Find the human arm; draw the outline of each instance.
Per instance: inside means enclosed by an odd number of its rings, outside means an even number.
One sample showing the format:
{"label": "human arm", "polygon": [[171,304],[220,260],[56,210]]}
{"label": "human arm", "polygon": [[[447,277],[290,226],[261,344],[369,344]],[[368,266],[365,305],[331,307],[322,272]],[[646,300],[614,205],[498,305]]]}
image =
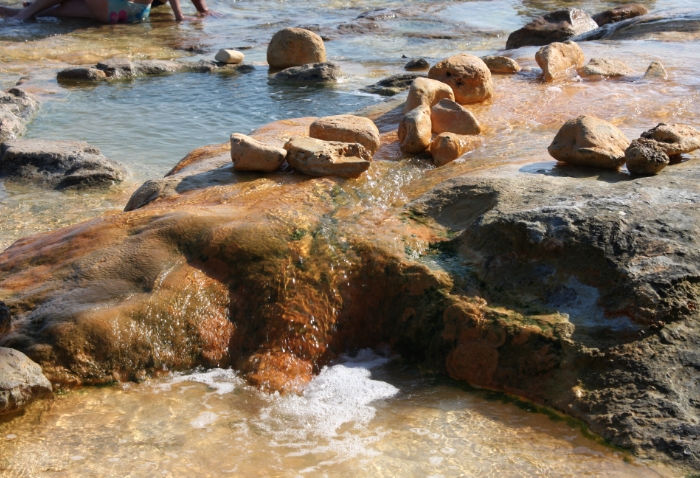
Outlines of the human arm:
{"label": "human arm", "polygon": [[192,0],[192,2],[196,9],[199,14],[204,15],[208,15],[210,12],[205,1],[206,0]]}

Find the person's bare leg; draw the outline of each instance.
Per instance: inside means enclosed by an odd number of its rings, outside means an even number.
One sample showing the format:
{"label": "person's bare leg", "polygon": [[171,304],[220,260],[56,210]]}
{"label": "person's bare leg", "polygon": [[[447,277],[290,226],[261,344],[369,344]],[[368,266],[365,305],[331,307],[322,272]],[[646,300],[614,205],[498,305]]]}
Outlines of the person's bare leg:
{"label": "person's bare leg", "polygon": [[84,0],[64,0],[61,4],[55,7],[37,14],[36,16],[42,16],[65,17],[76,18],[97,19]]}
{"label": "person's bare leg", "polygon": [[37,0],[18,12],[14,17],[16,19],[21,21],[25,21],[29,19],[38,13],[61,3],[64,0]]}
{"label": "person's bare leg", "polygon": [[0,6],[0,16],[14,16],[18,14],[21,10],[22,9]]}
{"label": "person's bare leg", "polygon": [[90,10],[94,18],[98,20],[103,23],[108,24],[110,23],[109,13],[108,0],[82,0]]}

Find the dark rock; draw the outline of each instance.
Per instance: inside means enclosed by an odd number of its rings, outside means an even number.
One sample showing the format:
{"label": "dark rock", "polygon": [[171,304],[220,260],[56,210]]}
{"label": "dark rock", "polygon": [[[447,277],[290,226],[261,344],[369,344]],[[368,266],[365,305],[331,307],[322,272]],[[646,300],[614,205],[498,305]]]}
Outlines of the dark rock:
{"label": "dark rock", "polygon": [[[565,313],[573,332],[545,350],[553,362],[530,375],[530,383],[517,382],[509,367],[510,347],[494,345],[489,351],[471,341],[462,346],[463,358],[447,369],[454,377],[469,377],[472,384],[510,390],[584,420],[593,431],[643,457],[660,458],[700,469],[700,444],[694,427],[700,422],[700,319],[698,309],[700,290],[694,285],[700,270],[700,251],[696,246],[696,235],[700,229],[700,197],[696,185],[700,178],[700,167],[692,162],[666,169],[663,174],[648,180],[626,180],[618,173],[605,171],[588,178],[566,167],[542,173],[523,172],[520,166],[507,166],[446,181],[411,205],[412,212],[424,220],[426,215],[454,230],[463,231],[451,247],[465,264],[464,281],[469,284],[471,273],[488,303],[518,310],[539,309],[541,314]],[[482,372],[489,352],[494,358],[488,373]],[[659,335],[640,334],[649,325],[654,325]],[[470,359],[480,363],[481,372],[470,369]]]}
{"label": "dark rock", "polygon": [[592,16],[593,20],[600,26],[607,25],[605,24],[613,23],[647,14],[648,12],[647,8],[639,4],[626,4],[612,9],[601,12]]}
{"label": "dark rock", "polygon": [[0,92],[0,141],[4,141],[14,139],[20,136],[24,133],[26,126],[31,120],[38,109],[38,105],[33,96],[21,89],[14,87],[4,92]]}
{"label": "dark rock", "polygon": [[351,23],[344,23],[337,26],[337,31],[342,34],[353,34],[376,33],[381,32],[386,30],[381,25],[375,22],[371,21],[359,21]]}
{"label": "dark rock", "polygon": [[625,156],[627,168],[632,175],[653,175],[657,174],[668,165],[670,161],[668,156],[656,141],[648,139],[642,138],[638,140],[633,140],[625,152]]}
{"label": "dark rock", "polygon": [[40,366],[18,351],[10,348],[0,347],[0,415],[16,412],[21,410],[38,398],[49,397],[52,393],[52,385],[43,374]]}
{"label": "dark rock", "polygon": [[519,48],[525,46],[543,46],[555,42],[562,42],[589,31],[594,30],[599,27],[586,12],[577,8],[567,8],[552,12],[536,18],[522,28],[510,34],[506,44],[507,49]]}
{"label": "dark rock", "polygon": [[69,68],[62,70],[57,73],[57,81],[60,83],[83,82],[96,82],[108,79],[105,71],[95,68],[84,68],[78,67],[76,68]]}
{"label": "dark rock", "polygon": [[408,89],[416,78],[421,77],[428,77],[424,74],[420,74],[413,73],[409,74],[399,74],[388,77],[372,85],[361,88],[361,91],[373,94],[377,94],[383,96],[393,96]]}
{"label": "dark rock", "polygon": [[281,71],[272,77],[273,80],[283,82],[312,84],[335,83],[345,77],[339,66],[331,62],[317,63],[288,68]]}
{"label": "dark rock", "polygon": [[123,180],[126,173],[123,166],[103,156],[99,149],[84,142],[34,139],[6,141],[0,145],[0,176],[57,189],[95,187],[109,186]]}
{"label": "dark rock", "polygon": [[700,10],[673,9],[649,14],[609,24],[588,32],[580,34],[572,39],[576,42],[606,39],[624,40],[643,39],[653,38],[660,33],[674,32],[678,34],[676,38],[682,40],[684,34],[688,34],[692,39],[694,34],[700,31]]}
{"label": "dark rock", "polygon": [[422,58],[413,59],[406,63],[404,68],[409,71],[416,70],[426,70],[430,68],[430,65],[428,61]]}
{"label": "dark rock", "polygon": [[237,64],[229,64],[212,61],[201,60],[197,62],[158,60],[143,60],[133,61],[126,59],[114,58],[100,62],[94,67],[83,67],[69,68],[59,71],[56,78],[62,84],[98,82],[106,80],[112,80],[129,79],[142,76],[150,76],[184,72],[207,73],[222,71],[237,71],[246,72],[255,67],[249,65]]}
{"label": "dark rock", "polygon": [[4,302],[0,301],[0,335],[1,335],[9,331],[11,324],[11,312]]}

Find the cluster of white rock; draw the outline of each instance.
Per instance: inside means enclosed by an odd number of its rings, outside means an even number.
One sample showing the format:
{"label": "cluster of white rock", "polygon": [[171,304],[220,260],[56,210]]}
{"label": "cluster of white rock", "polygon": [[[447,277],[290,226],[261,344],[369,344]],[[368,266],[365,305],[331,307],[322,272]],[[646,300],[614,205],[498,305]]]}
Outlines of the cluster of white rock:
{"label": "cluster of white rock", "polygon": [[297,171],[310,176],[324,176],[357,177],[369,168],[373,156],[380,144],[379,132],[374,122],[367,118],[350,115],[337,115],[318,119],[309,126],[309,137],[301,136],[290,138],[282,148],[266,144],[243,134],[231,134],[231,157],[236,171],[276,172],[286,162]]}
{"label": "cluster of white rock", "polygon": [[630,173],[634,175],[655,175],[668,165],[681,162],[681,155],[700,149],[700,132],[688,125],[660,123],[655,127],[641,134],[640,138],[631,142],[617,127],[603,120],[590,116],[580,116],[565,123],[558,132],[548,149],[549,154],[557,160],[571,164],[600,168],[617,170],[626,164]]}

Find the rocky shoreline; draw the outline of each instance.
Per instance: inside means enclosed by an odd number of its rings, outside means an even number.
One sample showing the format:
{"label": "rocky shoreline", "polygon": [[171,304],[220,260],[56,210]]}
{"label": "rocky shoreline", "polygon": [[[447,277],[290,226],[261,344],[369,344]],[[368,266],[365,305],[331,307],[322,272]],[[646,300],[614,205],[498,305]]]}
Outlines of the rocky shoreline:
{"label": "rocky shoreline", "polygon": [[[700,235],[700,166],[683,155],[700,148],[700,133],[688,126],[660,123],[631,143],[614,125],[584,115],[565,123],[548,150],[558,161],[536,164],[526,160],[491,166],[436,183],[404,206],[371,213],[353,207],[354,182],[380,157],[395,160],[415,154],[442,168],[476,147],[485,132],[466,104],[487,101],[495,94],[490,75],[519,73],[520,65],[506,56],[478,57],[461,53],[435,64],[426,77],[412,77],[405,105],[360,117],[294,118],[273,122],[247,135],[233,134],[230,142],[192,151],[164,177],[146,182],[133,195],[123,211],[51,233],[21,239],[0,254],[0,298],[13,314],[11,322],[0,305],[0,348],[37,374],[36,361],[55,388],[68,388],[133,380],[196,367],[235,367],[251,383],[267,391],[299,392],[319,369],[341,353],[367,347],[386,348],[435,371],[475,385],[520,396],[580,419],[609,442],[643,456],[700,471],[700,371],[698,239]],[[584,65],[582,49],[572,40],[611,26],[586,20],[588,31],[571,30],[563,43],[548,41],[536,55],[546,83],[588,67],[587,76],[615,76],[626,68],[604,59]],[[242,56],[229,52],[236,64],[186,67],[179,63],[114,61],[59,73],[59,80],[97,81],[171,72],[242,68]],[[277,82],[313,76],[311,82],[335,82],[342,73],[327,62],[319,35],[287,30],[316,45],[302,65],[278,64]],[[28,391],[7,392],[0,413],[14,412],[52,389],[40,374]],[[10,89],[7,102],[22,108],[11,111],[19,125],[36,108],[35,102]],[[625,21],[621,12],[606,15],[629,28],[654,22],[642,14]],[[125,172],[114,165],[108,182],[121,180]],[[399,78],[380,87],[405,88],[405,78]],[[2,154],[22,145],[9,141]],[[626,163],[631,175],[618,171]]]}

